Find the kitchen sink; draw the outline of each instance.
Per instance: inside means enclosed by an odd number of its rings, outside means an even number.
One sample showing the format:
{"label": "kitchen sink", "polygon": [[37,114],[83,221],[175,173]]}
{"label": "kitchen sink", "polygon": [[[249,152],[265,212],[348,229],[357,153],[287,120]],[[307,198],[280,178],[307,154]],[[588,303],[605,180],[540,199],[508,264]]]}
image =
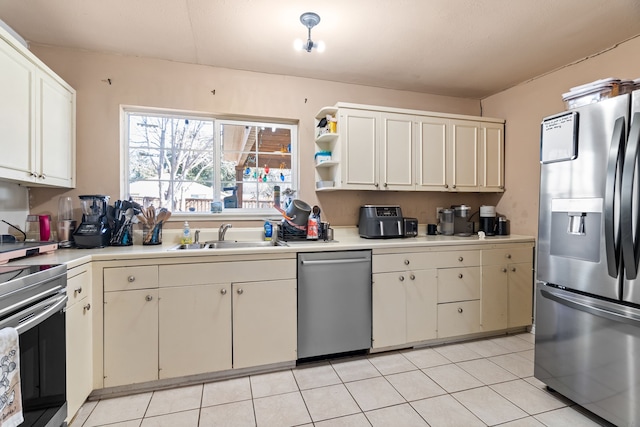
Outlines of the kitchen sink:
{"label": "kitchen sink", "polygon": [[246,248],[256,248],[274,246],[274,243],[270,241],[238,241],[227,240],[223,241],[211,241],[203,243],[181,244],[169,250],[182,250],[205,249],[223,249]]}

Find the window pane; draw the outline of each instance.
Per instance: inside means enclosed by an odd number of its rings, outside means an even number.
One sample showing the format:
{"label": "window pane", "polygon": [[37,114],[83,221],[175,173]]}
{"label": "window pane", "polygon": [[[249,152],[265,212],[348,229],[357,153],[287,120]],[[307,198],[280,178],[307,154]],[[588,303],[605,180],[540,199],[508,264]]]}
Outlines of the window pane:
{"label": "window pane", "polygon": [[213,150],[213,121],[181,117],[153,116],[129,114],[129,192],[133,199],[143,204],[153,204],[157,207],[166,207],[173,212],[186,211],[208,210],[213,196],[214,163]]}
{"label": "window pane", "polygon": [[224,208],[273,208],[274,186],[292,188],[291,155],[291,130],[287,128],[249,125],[237,125],[225,124],[222,128],[222,165],[223,173],[221,177],[223,191],[225,191]]}

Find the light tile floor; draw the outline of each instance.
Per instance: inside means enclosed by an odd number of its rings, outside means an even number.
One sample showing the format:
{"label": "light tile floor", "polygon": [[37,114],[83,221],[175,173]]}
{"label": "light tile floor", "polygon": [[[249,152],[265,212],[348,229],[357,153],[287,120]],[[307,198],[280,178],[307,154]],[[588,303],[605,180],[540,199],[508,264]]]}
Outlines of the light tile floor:
{"label": "light tile floor", "polygon": [[283,371],[85,403],[70,427],[182,427],[255,426],[259,427],[312,426],[322,427],[397,426],[445,426],[460,427],[504,425],[521,427],[548,426],[599,426],[603,422],[559,395],[548,392],[542,383],[533,377],[534,336],[527,333],[513,335],[435,347],[398,351],[319,362]]}

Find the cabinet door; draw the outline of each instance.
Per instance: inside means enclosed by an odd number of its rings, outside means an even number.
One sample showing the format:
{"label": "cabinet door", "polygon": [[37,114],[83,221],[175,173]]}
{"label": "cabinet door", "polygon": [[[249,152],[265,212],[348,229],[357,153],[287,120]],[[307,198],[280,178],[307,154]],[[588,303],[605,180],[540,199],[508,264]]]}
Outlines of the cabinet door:
{"label": "cabinet door", "polygon": [[418,130],[416,139],[417,159],[416,169],[417,187],[418,190],[434,191],[446,191],[448,187],[447,178],[450,160],[447,155],[448,120],[440,118],[420,117],[417,121]]}
{"label": "cabinet door", "polygon": [[511,328],[531,325],[532,321],[533,305],[533,284],[532,263],[519,263],[508,265],[508,327]]}
{"label": "cabinet door", "polygon": [[86,297],[67,308],[66,313],[66,364],[68,420],[72,419],[92,390],[93,371],[92,358],[92,324],[90,298]]}
{"label": "cabinet door", "polygon": [[231,300],[230,285],[206,285],[160,288],[159,317],[159,379],[170,378],[216,371],[231,369]]}
{"label": "cabinet door", "polygon": [[406,342],[412,342],[421,341],[436,338],[437,334],[437,282],[436,269],[431,270],[420,270],[413,272],[408,272],[405,280],[406,298],[406,302],[407,306],[406,311]]}
{"label": "cabinet door", "polygon": [[40,125],[38,131],[38,150],[36,154],[40,164],[39,179],[43,184],[65,187],[74,187],[73,176],[75,165],[75,111],[74,94],[54,78],[43,72],[38,71],[38,105],[36,117]]}
{"label": "cabinet door", "polygon": [[481,318],[482,331],[502,330],[507,328],[507,315],[508,305],[507,296],[508,294],[507,289],[508,277],[507,270],[506,265],[490,265],[482,267]]}
{"label": "cabinet door", "polygon": [[480,191],[493,191],[497,192],[504,191],[504,124],[498,123],[482,123],[481,128],[482,136],[481,153],[479,169],[480,181]]}
{"label": "cabinet door", "polygon": [[109,387],[127,384],[131,384],[158,379],[158,289],[153,289],[110,292],[104,293],[104,386]]}
{"label": "cabinet door", "polygon": [[454,191],[478,191],[478,159],[480,146],[479,127],[477,122],[461,120],[451,120],[451,124],[452,142],[451,146],[453,163],[451,184]]}
{"label": "cabinet door", "polygon": [[35,123],[33,119],[35,66],[17,51],[0,39],[0,68],[2,75],[0,82],[0,113],[2,120],[0,120],[0,146],[2,154],[0,158],[0,177],[7,179],[23,181],[29,181],[33,180],[32,174],[35,170],[34,160],[31,156],[34,149],[35,139]]}
{"label": "cabinet door", "polygon": [[232,284],[233,348],[233,368],[243,368],[296,360],[297,322],[297,312],[296,279],[289,280],[258,282],[236,283]]}
{"label": "cabinet door", "polygon": [[344,177],[343,187],[350,189],[375,189],[379,187],[378,176],[377,142],[378,134],[378,125],[380,118],[380,113],[360,110],[340,110],[340,133],[342,140],[344,154],[343,159]]}
{"label": "cabinet door", "polygon": [[465,335],[480,332],[480,300],[474,301],[466,301],[442,304],[438,304],[438,338],[444,338],[461,335]]}
{"label": "cabinet door", "polygon": [[382,124],[382,136],[379,159],[380,165],[380,185],[382,190],[411,190],[415,189],[414,170],[413,139],[413,125],[412,116],[398,114],[384,113],[381,118]]}
{"label": "cabinet door", "polygon": [[373,275],[372,294],[372,326],[373,348],[382,348],[390,346],[403,344],[407,342],[407,302],[406,292],[403,284],[407,277],[407,272],[392,272],[390,273],[379,273]]}

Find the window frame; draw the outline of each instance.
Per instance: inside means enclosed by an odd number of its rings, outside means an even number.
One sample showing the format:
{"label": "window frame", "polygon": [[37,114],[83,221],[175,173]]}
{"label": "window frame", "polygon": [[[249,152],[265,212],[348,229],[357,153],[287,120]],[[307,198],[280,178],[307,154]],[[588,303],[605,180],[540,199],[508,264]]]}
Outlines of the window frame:
{"label": "window frame", "polygon": [[[198,120],[209,120],[213,122],[214,134],[214,150],[219,150],[220,126],[224,124],[239,125],[246,125],[262,127],[273,127],[286,128],[290,130],[291,148],[291,185],[294,191],[298,194],[300,184],[299,175],[299,120],[219,114],[166,108],[146,107],[130,105],[120,105],[120,146],[121,150],[120,163],[120,193],[122,201],[129,198],[129,115],[168,116]],[[173,212],[169,221],[202,220],[245,221],[259,221],[267,219],[279,219],[283,216],[276,208],[234,208],[232,209],[223,209],[221,213],[201,212]],[[214,169],[220,172],[221,162],[220,152],[214,151]],[[214,186],[221,186],[220,177],[216,174]]]}

